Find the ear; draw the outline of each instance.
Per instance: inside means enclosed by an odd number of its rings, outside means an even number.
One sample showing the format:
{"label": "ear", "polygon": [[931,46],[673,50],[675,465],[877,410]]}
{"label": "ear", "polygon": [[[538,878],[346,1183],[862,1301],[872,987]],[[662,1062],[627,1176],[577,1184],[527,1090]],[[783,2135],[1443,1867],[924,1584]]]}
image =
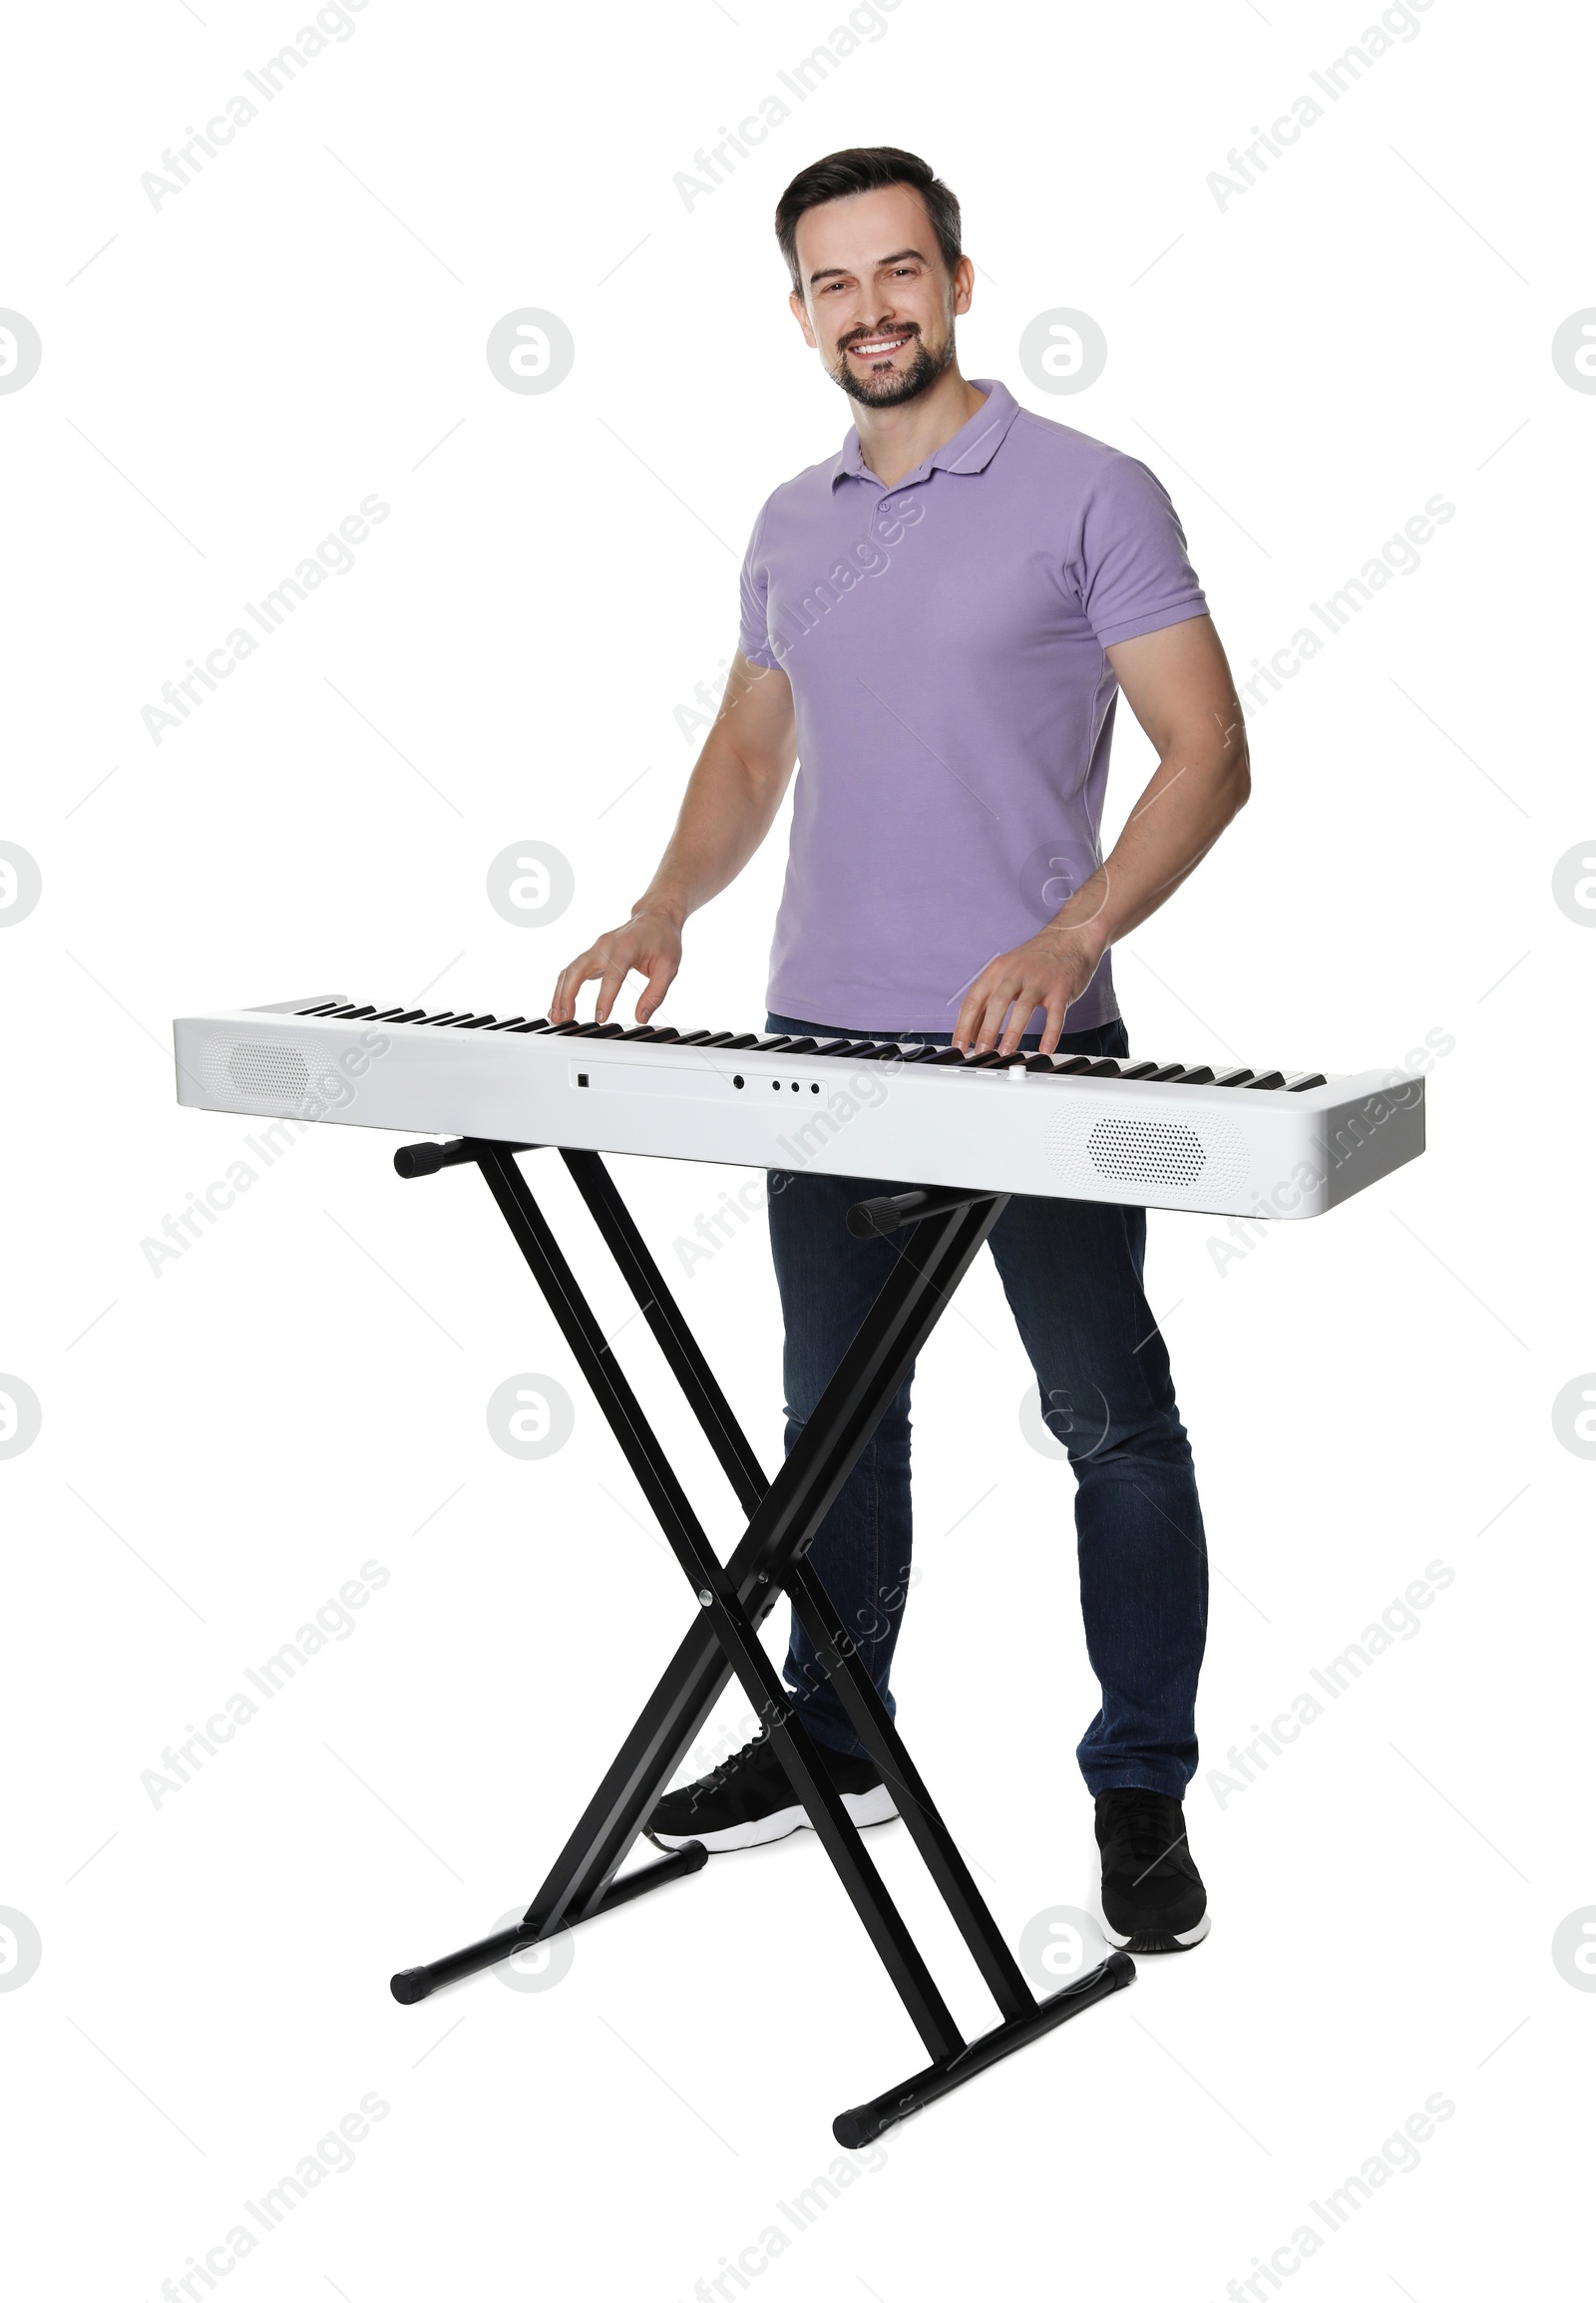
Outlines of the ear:
{"label": "ear", "polygon": [[806,343],[810,349],[818,349],[818,340],[811,326],[804,299],[796,289],[789,295],[789,306],[800,327]]}
{"label": "ear", "polygon": [[971,309],[973,298],[975,270],[972,260],[967,256],[962,257],[953,274],[954,294],[954,307],[956,315],[963,315]]}

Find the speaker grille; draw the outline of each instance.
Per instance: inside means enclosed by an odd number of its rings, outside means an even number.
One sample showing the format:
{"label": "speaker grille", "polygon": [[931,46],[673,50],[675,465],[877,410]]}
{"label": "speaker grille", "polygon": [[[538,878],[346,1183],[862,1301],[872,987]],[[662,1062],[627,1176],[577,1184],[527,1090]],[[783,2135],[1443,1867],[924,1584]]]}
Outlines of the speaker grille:
{"label": "speaker grille", "polygon": [[232,1050],[227,1068],[234,1085],[245,1095],[296,1102],[305,1098],[309,1083],[308,1069],[301,1055],[295,1049],[241,1042]]}
{"label": "speaker grille", "polygon": [[206,1039],[201,1043],[195,1068],[202,1091],[215,1097],[219,1109],[280,1111],[284,1116],[296,1115],[312,1094],[312,1078],[306,1051],[278,1042]]}
{"label": "speaker grille", "polygon": [[1087,1154],[1097,1173],[1118,1180],[1185,1186],[1195,1183],[1207,1162],[1201,1137],[1188,1126],[1161,1122],[1102,1118],[1093,1126],[1087,1141]]}
{"label": "speaker grille", "polygon": [[1086,1185],[1101,1180],[1132,1184],[1162,1193],[1188,1194],[1206,1207],[1244,1191],[1249,1165],[1245,1144],[1238,1131],[1222,1119],[1205,1118],[1193,1123],[1118,1115],[1097,1115],[1079,1110],[1060,1112],[1049,1129],[1046,1142],[1048,1159],[1062,1181]]}

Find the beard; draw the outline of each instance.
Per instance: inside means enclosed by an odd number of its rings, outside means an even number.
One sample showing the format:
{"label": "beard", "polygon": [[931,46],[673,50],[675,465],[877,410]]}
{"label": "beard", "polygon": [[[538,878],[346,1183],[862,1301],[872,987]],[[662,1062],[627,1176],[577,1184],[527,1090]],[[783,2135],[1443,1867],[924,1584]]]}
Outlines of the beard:
{"label": "beard", "polygon": [[881,409],[904,404],[927,391],[953,362],[956,348],[952,330],[940,352],[932,352],[918,333],[897,357],[901,360],[909,353],[908,366],[877,374],[853,370],[847,348],[840,351],[831,375],[849,397],[864,406]]}

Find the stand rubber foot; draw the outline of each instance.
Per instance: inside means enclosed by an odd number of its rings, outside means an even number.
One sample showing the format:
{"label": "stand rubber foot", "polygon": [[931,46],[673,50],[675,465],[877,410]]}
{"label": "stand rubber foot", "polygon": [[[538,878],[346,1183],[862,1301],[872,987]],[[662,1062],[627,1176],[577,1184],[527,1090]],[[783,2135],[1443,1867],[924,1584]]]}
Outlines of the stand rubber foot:
{"label": "stand rubber foot", "polygon": [[1136,1975],[1135,1963],[1124,1952],[1115,1952],[1093,1971],[1037,2004],[1032,2012],[1012,2019],[869,2103],[843,2111],[833,2121],[833,2135],[844,2147],[856,2150],[982,2071],[1091,2005],[1134,1982]]}

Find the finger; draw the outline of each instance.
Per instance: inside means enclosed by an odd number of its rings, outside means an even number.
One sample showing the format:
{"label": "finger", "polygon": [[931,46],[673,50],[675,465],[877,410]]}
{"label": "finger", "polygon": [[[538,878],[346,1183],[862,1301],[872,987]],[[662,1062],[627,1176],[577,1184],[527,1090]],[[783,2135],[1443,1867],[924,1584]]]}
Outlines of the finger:
{"label": "finger", "polygon": [[1030,1016],[1037,1002],[1034,992],[1022,981],[1015,994],[1006,1025],[999,1040],[999,1052],[1005,1056],[1015,1052],[1028,1025]]}
{"label": "finger", "polygon": [[974,986],[962,1005],[951,1036],[953,1046],[963,1052],[968,1051],[969,1044],[979,1010]]}
{"label": "finger", "polygon": [[981,971],[966,992],[952,1036],[953,1044],[967,1052],[990,993],[996,959]]}
{"label": "finger", "polygon": [[600,980],[595,1008],[595,1020],[600,1024],[607,1021],[614,1001],[623,985],[629,970],[625,964],[617,964],[612,960],[605,965]]}
{"label": "finger", "polygon": [[1051,1015],[1045,983],[1021,980],[1015,994],[1011,1012],[1000,1050],[1005,1055],[1016,1051],[1029,1028],[1032,1015],[1039,1006],[1044,1009],[1044,1022]]}
{"label": "finger", "polygon": [[1044,1026],[1039,1041],[1039,1051],[1050,1055],[1055,1052],[1067,1011],[1067,999],[1061,992],[1048,1001]]}
{"label": "finger", "polygon": [[985,1052],[996,1046],[1006,1013],[1017,986],[1014,974],[1008,973],[997,977],[989,995],[976,1039],[976,1052]]}
{"label": "finger", "polygon": [[584,985],[598,970],[592,965],[593,954],[591,950],[567,966],[558,978],[550,1018],[554,1022],[570,1021],[575,1017],[577,998]]}
{"label": "finger", "polygon": [[662,1003],[677,970],[675,964],[658,960],[650,969],[647,981],[636,1002],[636,1015],[639,1023],[646,1021]]}

